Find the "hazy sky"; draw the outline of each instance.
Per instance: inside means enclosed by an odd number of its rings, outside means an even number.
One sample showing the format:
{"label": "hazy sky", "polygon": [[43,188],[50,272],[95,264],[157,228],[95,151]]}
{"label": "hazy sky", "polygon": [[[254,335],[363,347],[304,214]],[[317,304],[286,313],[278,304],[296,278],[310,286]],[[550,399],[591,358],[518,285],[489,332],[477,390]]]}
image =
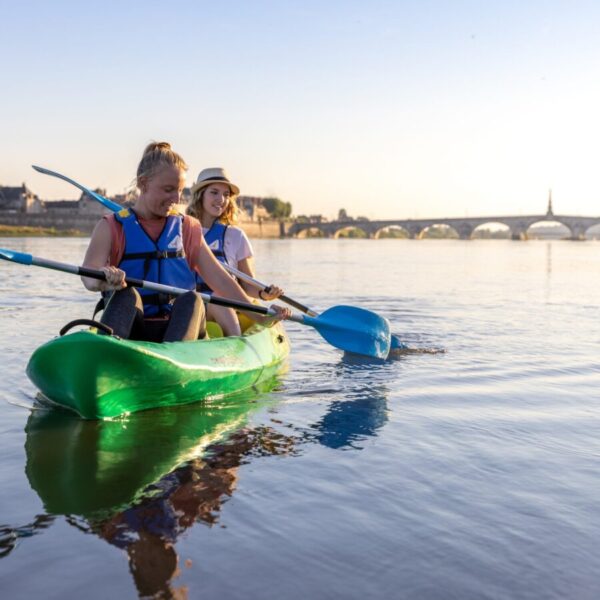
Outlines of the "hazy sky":
{"label": "hazy sky", "polygon": [[332,218],[342,206],[350,215],[377,218],[543,213],[551,187],[556,214],[600,215],[599,159],[600,145],[600,2],[596,1],[394,1],[366,0],[112,1],[95,2],[0,0],[2,29],[0,113],[0,185],[18,185],[23,181],[43,198],[76,198],[75,188],[32,171],[30,164],[39,164],[66,174],[86,185],[120,193],[131,183],[144,146],[151,140],[168,140],[190,165],[189,184],[203,167],[224,166],[246,195],[276,195],[293,204],[295,214],[321,213]]}

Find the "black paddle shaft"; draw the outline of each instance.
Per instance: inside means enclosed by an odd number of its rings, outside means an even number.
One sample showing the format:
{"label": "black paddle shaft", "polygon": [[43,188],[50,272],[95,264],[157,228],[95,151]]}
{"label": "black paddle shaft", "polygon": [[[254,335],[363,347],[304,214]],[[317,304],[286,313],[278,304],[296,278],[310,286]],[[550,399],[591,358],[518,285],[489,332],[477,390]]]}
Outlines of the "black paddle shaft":
{"label": "black paddle shaft", "polygon": [[[227,307],[243,311],[247,311],[257,313],[263,315],[270,315],[269,309],[265,307],[224,298],[218,296],[205,294],[200,294],[205,302]],[[155,284],[140,279],[127,277],[125,279],[127,284],[133,287],[152,289],[156,289],[156,285],[164,287],[164,293],[170,293],[178,295],[192,291],[169,286],[162,286],[162,284]],[[101,271],[84,267],[77,267],[77,273],[82,276],[88,277],[100,280],[106,280],[105,273]]]}

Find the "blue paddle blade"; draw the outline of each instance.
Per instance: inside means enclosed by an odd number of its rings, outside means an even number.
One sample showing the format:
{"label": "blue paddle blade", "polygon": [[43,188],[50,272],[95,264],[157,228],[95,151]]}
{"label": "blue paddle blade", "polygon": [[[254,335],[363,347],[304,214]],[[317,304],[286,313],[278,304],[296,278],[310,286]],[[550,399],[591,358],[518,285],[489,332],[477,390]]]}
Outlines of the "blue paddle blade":
{"label": "blue paddle blade", "polygon": [[390,325],[386,319],[368,310],[356,307],[340,305],[332,307],[316,317],[303,316],[302,319],[304,323],[317,329],[324,339],[333,345],[345,351],[385,359],[389,353],[391,341]]}
{"label": "blue paddle blade", "polygon": [[107,198],[89,189],[68,177],[56,172],[36,165],[32,165],[32,168],[40,173],[56,177],[65,181],[73,185],[109,209],[115,212],[119,212],[123,207]]}
{"label": "blue paddle blade", "polygon": [[32,255],[13,251],[12,250],[4,249],[0,248],[0,259],[2,259],[26,265],[32,265]]}

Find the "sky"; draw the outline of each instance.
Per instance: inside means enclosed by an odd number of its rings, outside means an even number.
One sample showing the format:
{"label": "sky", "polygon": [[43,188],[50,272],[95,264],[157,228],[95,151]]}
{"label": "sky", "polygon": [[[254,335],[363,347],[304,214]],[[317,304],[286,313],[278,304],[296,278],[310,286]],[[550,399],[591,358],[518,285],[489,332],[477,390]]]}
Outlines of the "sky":
{"label": "sky", "polygon": [[170,142],[189,164],[188,185],[206,167],[223,166],[244,195],[275,196],[292,203],[294,215],[320,214],[333,219],[342,207],[349,215],[378,219],[542,214],[551,188],[555,214],[595,216],[600,214],[598,175],[600,128],[600,3],[596,1],[478,1],[286,0],[60,1],[0,0],[2,29],[0,113],[0,186],[25,183],[43,199],[75,199],[79,192],[65,183],[32,171],[33,163],[61,172],[87,186],[105,188],[110,195],[124,192],[131,184],[144,147],[152,140]]}

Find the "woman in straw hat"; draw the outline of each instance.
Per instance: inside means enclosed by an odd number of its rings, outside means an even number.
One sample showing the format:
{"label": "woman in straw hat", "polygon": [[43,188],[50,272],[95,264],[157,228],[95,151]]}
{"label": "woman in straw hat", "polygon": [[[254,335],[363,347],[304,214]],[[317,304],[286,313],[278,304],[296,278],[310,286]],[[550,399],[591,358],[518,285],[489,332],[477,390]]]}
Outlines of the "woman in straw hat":
{"label": "woman in straw hat", "polygon": [[[235,200],[240,190],[235,184],[231,182],[222,168],[208,168],[201,171],[192,189],[192,200],[187,210],[188,214],[198,218],[202,225],[204,237],[208,246],[218,260],[254,277],[253,252],[250,242],[244,231],[235,225],[237,208]],[[240,335],[240,326],[234,311],[223,307],[208,305],[208,318],[216,321],[222,328],[225,335]],[[260,291],[242,282],[240,283],[247,295],[267,301],[273,300],[284,294],[283,290],[274,285]],[[211,291],[205,281],[199,276],[199,290],[205,292]]]}

